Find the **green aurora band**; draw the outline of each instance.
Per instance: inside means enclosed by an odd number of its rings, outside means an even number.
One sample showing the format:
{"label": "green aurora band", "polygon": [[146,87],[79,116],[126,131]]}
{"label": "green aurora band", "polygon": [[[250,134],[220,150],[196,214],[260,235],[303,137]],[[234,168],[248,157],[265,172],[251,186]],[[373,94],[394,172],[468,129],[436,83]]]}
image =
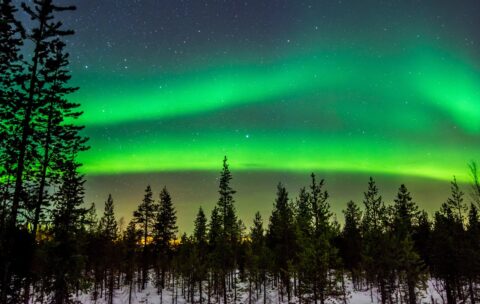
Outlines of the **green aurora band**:
{"label": "green aurora band", "polygon": [[473,58],[456,50],[417,43],[400,50],[383,48],[380,56],[369,48],[336,49],[315,47],[307,51],[292,51],[270,58],[250,56],[244,60],[232,59],[231,63],[213,60],[208,64],[193,65],[188,69],[169,69],[157,74],[137,70],[129,71],[129,76],[76,71],[74,79],[82,88],[73,98],[82,103],[85,114],[80,123],[85,124],[92,148],[81,157],[87,174],[115,174],[141,172],[202,170],[217,170],[223,155],[228,155],[235,170],[291,171],[306,172],[319,170],[409,175],[448,180],[454,175],[463,182],[469,179],[465,163],[478,157],[480,125],[480,68]]}

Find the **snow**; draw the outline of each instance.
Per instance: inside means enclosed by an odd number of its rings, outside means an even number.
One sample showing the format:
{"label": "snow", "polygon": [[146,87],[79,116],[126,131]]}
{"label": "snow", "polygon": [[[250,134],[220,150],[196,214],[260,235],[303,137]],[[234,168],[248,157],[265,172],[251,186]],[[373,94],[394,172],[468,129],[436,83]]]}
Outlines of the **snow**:
{"label": "snow", "polygon": [[[380,303],[378,295],[375,291],[371,292],[370,290],[354,291],[352,287],[351,283],[347,283],[347,303],[360,304]],[[160,303],[160,296],[157,292],[157,288],[150,284],[142,291],[138,290],[134,287],[132,293],[132,304],[137,304]],[[427,283],[427,288],[419,297],[421,303],[437,304],[444,303],[441,296],[437,291],[442,287],[430,279]],[[249,304],[248,293],[248,285],[245,281],[238,284],[237,295],[237,304]],[[119,290],[115,290],[114,304],[129,304],[129,290],[128,286],[124,286]],[[278,294],[278,290],[270,288],[267,292],[267,304],[288,304],[286,297],[282,303]],[[107,304],[105,299],[99,299],[95,302],[90,294],[83,294],[73,299],[81,303],[90,304]],[[162,294],[163,304],[172,304],[172,288],[165,288]],[[181,289],[178,288],[177,304],[185,304],[189,303],[181,296]],[[253,293],[252,304],[263,304],[263,294],[260,292],[260,297],[256,300]],[[326,303],[339,304],[343,303],[343,299],[339,299],[334,301],[331,300]],[[298,303],[298,298],[293,298],[290,303]],[[199,303],[198,298],[198,293],[195,299],[197,304]],[[212,304],[216,302],[212,296]],[[205,298],[203,303],[208,304]]]}

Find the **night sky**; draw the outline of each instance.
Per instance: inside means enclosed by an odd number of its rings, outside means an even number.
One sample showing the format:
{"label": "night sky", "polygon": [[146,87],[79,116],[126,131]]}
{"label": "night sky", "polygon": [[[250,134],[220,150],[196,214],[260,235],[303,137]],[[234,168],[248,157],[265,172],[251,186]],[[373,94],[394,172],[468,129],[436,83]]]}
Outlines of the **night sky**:
{"label": "night sky", "polygon": [[480,1],[415,1],[235,1],[83,0],[76,3],[78,11],[61,15],[67,26],[76,30],[76,35],[69,38],[73,83],[82,89],[70,98],[81,103],[85,113],[81,121],[85,125],[91,149],[81,156],[87,178],[87,200],[101,207],[109,192],[113,194],[118,214],[128,219],[142,198],[147,183],[158,193],[165,184],[170,190],[178,211],[180,231],[190,231],[196,211],[201,204],[209,211],[216,202],[217,178],[223,156],[228,155],[234,176],[233,185],[239,192],[236,198],[239,215],[248,225],[257,209],[267,218],[274,200],[277,182],[285,182],[293,198],[301,185],[308,183],[312,171],[325,178],[334,211],[339,212],[350,198],[360,202],[370,174],[376,178],[386,201],[391,201],[400,183],[406,183],[418,203],[429,211],[435,210],[445,200],[453,174],[462,182],[468,181],[467,162],[480,157]]}

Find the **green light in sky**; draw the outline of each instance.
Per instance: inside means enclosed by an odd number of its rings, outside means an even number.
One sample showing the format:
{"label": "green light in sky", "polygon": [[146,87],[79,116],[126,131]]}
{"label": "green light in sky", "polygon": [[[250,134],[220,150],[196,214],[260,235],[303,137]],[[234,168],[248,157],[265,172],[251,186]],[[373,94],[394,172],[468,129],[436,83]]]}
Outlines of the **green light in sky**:
{"label": "green light in sky", "polygon": [[217,66],[213,64],[180,73],[163,71],[158,74],[137,74],[135,79],[117,75],[91,75],[78,77],[82,88],[75,98],[83,102],[85,113],[82,123],[87,124],[87,134],[92,137],[92,150],[83,156],[86,173],[93,174],[188,170],[216,170],[220,159],[227,154],[237,170],[273,170],[304,171],[321,170],[413,175],[441,179],[450,179],[455,174],[461,180],[466,180],[465,164],[478,155],[479,146],[474,141],[480,129],[480,73],[467,58],[457,58],[452,52],[420,45],[378,56],[360,49],[334,50],[314,48],[312,52],[291,52],[284,57],[258,61],[250,60],[241,64]]}

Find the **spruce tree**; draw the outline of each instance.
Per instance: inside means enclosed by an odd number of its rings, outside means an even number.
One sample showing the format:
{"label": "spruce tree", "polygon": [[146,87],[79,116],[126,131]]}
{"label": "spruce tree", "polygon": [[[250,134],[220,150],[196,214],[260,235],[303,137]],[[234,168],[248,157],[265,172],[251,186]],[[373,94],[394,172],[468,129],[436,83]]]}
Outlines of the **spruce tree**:
{"label": "spruce tree", "polygon": [[285,187],[280,182],[277,187],[277,194],[270,220],[267,238],[268,245],[274,256],[273,267],[274,274],[280,278],[282,285],[279,289],[283,297],[283,287],[286,288],[288,298],[290,299],[291,294],[290,273],[291,269],[290,265],[292,265],[295,257],[293,248],[295,243],[295,229],[294,224],[293,211],[288,198],[288,193]]}
{"label": "spruce tree", "polygon": [[166,187],[164,187],[160,194],[160,200],[157,214],[153,229],[154,243],[158,256],[157,257],[157,263],[160,269],[160,277],[157,283],[160,293],[164,287],[165,273],[172,259],[172,243],[176,237],[177,230],[176,219],[177,221],[176,212],[172,203],[171,197]]}
{"label": "spruce tree", "polygon": [[221,270],[223,278],[223,299],[225,304],[227,303],[227,275],[232,276],[231,280],[234,290],[236,287],[236,279],[234,271],[237,265],[237,249],[240,239],[238,223],[233,196],[236,192],[230,185],[232,177],[227,161],[227,157],[224,157],[222,171],[220,172],[219,187],[219,198],[217,203],[217,207],[221,221],[221,240],[217,249],[222,253],[221,258],[222,266]]}
{"label": "spruce tree", "polygon": [[114,213],[114,201],[110,193],[107,200],[105,203],[104,212],[99,224],[101,245],[99,244],[102,250],[103,258],[102,276],[105,281],[105,286],[107,286],[106,292],[107,296],[107,304],[113,304],[114,290],[115,264],[119,262],[119,258],[115,242],[118,236],[118,228]]}
{"label": "spruce tree", "polygon": [[479,176],[477,162],[473,161],[469,163],[469,167],[471,178],[471,196],[473,201],[477,206],[477,208],[480,207],[480,178]]}
{"label": "spruce tree", "polygon": [[263,303],[266,304],[267,299],[266,295],[267,281],[267,272],[269,264],[269,253],[267,252],[265,232],[263,225],[263,220],[259,212],[256,212],[253,222],[253,225],[250,232],[251,247],[252,263],[252,274],[254,278],[255,283],[260,286],[263,285]]}
{"label": "spruce tree", "polygon": [[447,207],[451,210],[455,220],[456,221],[463,224],[465,220],[465,216],[468,209],[467,205],[464,202],[464,192],[460,190],[460,188],[455,177],[451,183],[451,196],[447,199],[446,203]]}
{"label": "spruce tree", "polygon": [[[13,206],[12,202],[17,168],[20,138],[22,114],[20,110],[23,98],[21,86],[24,69],[22,62],[21,50],[24,38],[24,29],[15,16],[17,10],[11,0],[0,1],[0,302],[5,303],[11,300],[13,304],[18,300],[19,291],[11,281],[15,271],[14,267],[18,260],[19,265],[28,263],[29,256],[24,260],[20,260],[15,248],[29,238],[24,236],[20,239],[15,226],[16,216],[12,211]],[[18,271],[14,276],[19,277]],[[15,220],[11,216],[15,215]]]}
{"label": "spruce tree", "polygon": [[54,186],[61,174],[61,168],[57,164],[62,163],[69,155],[70,147],[74,145],[79,152],[87,149],[86,143],[88,139],[79,133],[84,128],[73,123],[81,116],[82,112],[78,110],[79,104],[68,101],[65,97],[79,89],[66,85],[71,77],[68,70],[68,55],[63,49],[67,46],[59,39],[54,39],[46,45],[51,54],[47,58],[43,68],[40,72],[39,80],[43,84],[39,92],[38,101],[42,104],[38,108],[35,119],[35,132],[33,136],[34,141],[38,143],[39,164],[38,169],[34,174],[38,180],[38,185],[36,191],[36,197],[31,207],[33,215],[32,225],[34,234],[36,234],[44,208],[48,210],[48,188]]}
{"label": "spruce tree", "polygon": [[465,219],[464,214],[466,207],[463,201],[463,194],[454,178],[451,184],[451,194],[445,203],[443,203],[440,210],[435,213],[434,222],[434,228],[432,232],[430,245],[431,247],[431,268],[432,276],[443,283],[448,304],[454,304],[462,296],[461,291],[462,287],[460,281],[465,270],[465,258],[466,236],[464,223]]}
{"label": "spruce tree", "polygon": [[22,86],[25,92],[21,108],[17,109],[23,114],[20,123],[18,160],[15,175],[15,186],[12,201],[10,227],[16,226],[18,212],[20,205],[21,197],[24,190],[24,179],[27,167],[27,162],[29,155],[34,154],[36,149],[34,139],[35,131],[33,121],[45,100],[41,93],[44,85],[49,83],[41,78],[42,74],[45,74],[45,67],[49,57],[55,49],[52,45],[53,41],[57,41],[62,37],[73,34],[73,31],[61,29],[62,23],[55,20],[55,12],[75,10],[75,6],[59,6],[54,4],[52,0],[34,0],[32,6],[22,3],[22,7],[24,11],[36,25],[30,32],[26,34],[27,38],[33,42],[33,53]]}
{"label": "spruce tree", "polygon": [[195,264],[194,271],[194,281],[198,282],[199,298],[200,304],[204,303],[203,302],[203,282],[206,278],[207,272],[207,256],[207,219],[204,212],[202,208],[200,207],[194,222],[194,231],[193,235]]}
{"label": "spruce tree", "polygon": [[115,218],[114,211],[114,202],[111,194],[109,194],[106,203],[105,201],[104,212],[99,224],[100,230],[102,235],[106,241],[112,242],[116,239],[118,235],[118,231],[117,222]]}
{"label": "spruce tree", "polygon": [[[21,81],[23,69],[21,62],[23,58],[20,54],[20,49],[23,44],[23,37],[24,30],[21,24],[16,20],[15,15],[17,11],[11,0],[5,0],[0,3],[0,108],[0,211],[0,236],[3,236],[6,222],[9,211],[8,204],[11,198],[11,189],[14,182],[15,164],[17,159],[19,122],[21,118],[17,110],[19,106],[21,98],[21,93],[18,85]],[[0,252],[5,253],[2,249],[5,245],[0,244]]]}
{"label": "spruce tree", "polygon": [[395,241],[395,250],[397,265],[397,270],[401,277],[400,278],[407,288],[408,303],[413,304],[417,303],[416,288],[424,286],[425,272],[425,266],[419,255],[415,250],[413,239],[414,227],[417,223],[419,214],[418,207],[412,198],[405,185],[402,183],[394,200],[393,212],[392,235]]}
{"label": "spruce tree", "polygon": [[362,214],[360,208],[352,201],[348,201],[346,209],[342,212],[344,213],[345,223],[341,235],[340,253],[345,267],[351,274],[354,287],[358,284],[362,268],[362,257],[363,245],[360,225],[361,223]]}
{"label": "spruce tree", "polygon": [[136,223],[132,219],[128,225],[123,236],[123,244],[124,250],[123,261],[123,265],[125,276],[125,282],[128,286],[128,303],[131,304],[132,302],[132,298],[134,282],[134,277],[137,261],[136,251],[138,241],[141,239],[140,234],[136,227]]}
{"label": "spruce tree", "polygon": [[84,219],[88,211],[83,207],[84,189],[85,178],[78,173],[79,164],[69,160],[65,165],[65,169],[58,192],[55,193],[54,200],[52,231],[53,241],[49,252],[51,283],[50,290],[53,294],[52,303],[60,304],[71,303],[72,294],[75,289],[82,281],[85,258],[80,249],[79,238],[84,227]]}
{"label": "spruce tree", "polygon": [[364,200],[365,212],[362,221],[362,234],[364,239],[363,254],[363,259],[368,283],[377,287],[380,294],[382,304],[386,304],[393,292],[395,287],[394,276],[395,260],[392,241],[387,232],[388,217],[391,210],[386,208],[377,188],[375,181],[370,176],[367,192],[364,193]]}
{"label": "spruce tree", "polygon": [[467,235],[463,262],[465,271],[464,274],[467,280],[469,297],[472,304],[476,303],[477,295],[476,289],[476,285],[478,282],[478,275],[480,271],[480,262],[478,259],[480,252],[480,247],[479,243],[480,237],[480,219],[476,203],[472,203],[469,210],[468,219],[467,229],[466,233]]}
{"label": "spruce tree", "polygon": [[153,194],[150,186],[148,185],[145,190],[144,197],[137,210],[133,214],[134,220],[142,234],[141,242],[142,242],[143,253],[142,264],[142,277],[141,286],[144,290],[148,279],[148,268],[150,261],[149,251],[151,240],[152,234],[152,230],[155,223],[156,214],[158,209],[156,204],[154,203]]}
{"label": "spruce tree", "polygon": [[218,296],[221,283],[223,288],[223,277],[221,277],[223,270],[222,271],[223,263],[223,257],[224,253],[222,252],[223,248],[222,239],[223,235],[222,230],[222,219],[220,215],[219,210],[216,205],[212,210],[210,220],[207,238],[208,238],[209,252],[209,267],[213,277],[211,281],[213,281],[211,285],[209,285],[209,297],[210,295],[210,291],[212,287]]}
{"label": "spruce tree", "polygon": [[313,216],[312,235],[311,243],[312,241],[311,267],[312,271],[311,275],[314,300],[315,304],[319,299],[321,304],[325,303],[329,297],[334,297],[338,294],[337,285],[339,279],[337,273],[330,271],[338,266],[338,254],[333,242],[336,232],[335,226],[332,220],[332,215],[328,201],[329,196],[327,191],[323,190],[324,184],[324,179],[317,183],[313,172],[311,176],[310,195],[310,204]]}

